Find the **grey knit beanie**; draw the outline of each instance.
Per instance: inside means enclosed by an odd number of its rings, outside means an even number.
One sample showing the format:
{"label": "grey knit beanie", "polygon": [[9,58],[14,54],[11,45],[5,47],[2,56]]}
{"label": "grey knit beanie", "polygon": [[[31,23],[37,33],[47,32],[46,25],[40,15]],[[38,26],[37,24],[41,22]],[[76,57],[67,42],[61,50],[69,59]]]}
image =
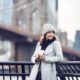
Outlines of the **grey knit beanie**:
{"label": "grey knit beanie", "polygon": [[43,25],[42,34],[43,35],[50,31],[54,31],[55,33],[55,27],[52,25],[48,23],[47,23]]}

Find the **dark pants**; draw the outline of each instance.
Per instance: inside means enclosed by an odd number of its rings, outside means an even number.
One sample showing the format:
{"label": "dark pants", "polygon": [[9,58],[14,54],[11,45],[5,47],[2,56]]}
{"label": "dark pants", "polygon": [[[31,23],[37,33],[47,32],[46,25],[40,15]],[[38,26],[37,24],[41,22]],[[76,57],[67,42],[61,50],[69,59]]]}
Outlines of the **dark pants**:
{"label": "dark pants", "polygon": [[41,77],[41,71],[39,71],[37,75],[36,80],[42,80]]}
{"label": "dark pants", "polygon": [[38,70],[38,74],[37,75],[36,80],[42,80],[41,77],[41,61],[40,61]]}

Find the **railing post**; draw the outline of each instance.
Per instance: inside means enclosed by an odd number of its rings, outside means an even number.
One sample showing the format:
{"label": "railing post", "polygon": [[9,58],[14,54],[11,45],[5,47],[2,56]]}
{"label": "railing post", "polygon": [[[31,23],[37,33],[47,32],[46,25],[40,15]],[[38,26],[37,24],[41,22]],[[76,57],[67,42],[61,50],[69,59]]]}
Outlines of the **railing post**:
{"label": "railing post", "polygon": [[29,66],[29,75],[31,71],[30,65]]}
{"label": "railing post", "polygon": [[60,80],[66,80],[66,77],[62,74],[60,73],[63,73],[63,68],[61,71],[60,66],[62,65],[58,62],[56,62],[56,69],[58,73],[57,75],[60,77]]}
{"label": "railing post", "polygon": [[61,74],[60,79],[61,80],[66,80],[65,76],[62,76]]}
{"label": "railing post", "polygon": [[22,65],[22,71],[23,75],[22,76],[22,80],[26,80],[25,76],[24,72],[25,74],[25,67],[26,66]]}

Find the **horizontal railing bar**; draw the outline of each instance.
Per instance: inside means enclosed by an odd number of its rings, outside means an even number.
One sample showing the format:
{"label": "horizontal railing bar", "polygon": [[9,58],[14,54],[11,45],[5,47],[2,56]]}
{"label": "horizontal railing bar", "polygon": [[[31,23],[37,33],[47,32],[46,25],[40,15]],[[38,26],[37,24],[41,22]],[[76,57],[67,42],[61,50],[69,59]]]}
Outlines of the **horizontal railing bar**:
{"label": "horizontal railing bar", "polygon": [[0,62],[0,65],[34,65],[34,63],[30,62]]}
{"label": "horizontal railing bar", "polygon": [[[1,74],[0,72],[0,76],[4,75],[5,76],[21,76],[26,75],[24,76],[29,76],[31,74],[21,73],[3,73]],[[57,74],[57,76],[79,76],[80,78],[80,74],[69,74],[65,73],[67,74]]]}
{"label": "horizontal railing bar", "polygon": [[[0,65],[34,65],[34,63],[30,62],[0,62]],[[63,61],[61,62],[57,62],[55,63],[64,64],[74,64],[72,65],[76,64],[80,64],[80,61]]]}
{"label": "horizontal railing bar", "polygon": [[[33,65],[35,64],[29,61],[26,62],[22,61],[24,62],[20,62],[16,61],[18,62],[0,62],[0,65]],[[77,64],[78,65],[79,64],[80,66],[80,61],[60,61],[62,62],[57,62],[55,63],[64,64],[70,64],[74,65]]]}
{"label": "horizontal railing bar", "polygon": [[63,73],[65,74],[57,74],[57,76],[66,76],[64,77],[68,76],[72,76],[71,77],[73,76],[76,77],[80,77],[80,74],[69,74],[65,73],[67,74]]}
{"label": "horizontal railing bar", "polygon": [[60,61],[62,62],[57,62],[55,63],[64,64],[72,64],[73,65],[77,64],[78,65],[79,64],[80,66],[80,61]]}
{"label": "horizontal railing bar", "polygon": [[0,76],[29,76],[31,74],[21,73],[0,73]]}

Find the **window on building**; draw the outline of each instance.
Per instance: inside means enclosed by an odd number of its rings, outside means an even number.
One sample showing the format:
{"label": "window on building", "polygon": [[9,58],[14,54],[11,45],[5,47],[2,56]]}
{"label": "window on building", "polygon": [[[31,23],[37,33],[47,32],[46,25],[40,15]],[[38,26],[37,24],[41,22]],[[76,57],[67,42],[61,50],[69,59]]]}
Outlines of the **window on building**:
{"label": "window on building", "polygon": [[0,61],[10,61],[11,55],[11,42],[7,40],[5,41],[6,40],[1,40],[0,38]]}
{"label": "window on building", "polygon": [[20,3],[20,2],[24,0],[13,0],[13,3],[16,4]]}
{"label": "window on building", "polygon": [[55,8],[57,12],[58,10],[58,0],[55,0],[56,4]]}
{"label": "window on building", "polygon": [[34,13],[33,11],[32,18],[32,28],[33,34],[40,34],[40,13],[37,9]]}
{"label": "window on building", "polygon": [[24,31],[26,31],[27,17],[26,12],[23,10],[22,9],[19,13],[18,18],[18,22],[17,20],[18,27],[22,29]]}

